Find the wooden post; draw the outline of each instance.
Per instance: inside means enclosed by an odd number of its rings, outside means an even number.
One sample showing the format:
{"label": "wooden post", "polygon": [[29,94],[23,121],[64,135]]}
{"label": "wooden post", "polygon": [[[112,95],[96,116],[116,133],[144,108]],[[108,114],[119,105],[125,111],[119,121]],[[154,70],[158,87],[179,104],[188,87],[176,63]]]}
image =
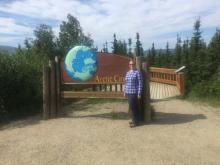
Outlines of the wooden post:
{"label": "wooden post", "polygon": [[143,72],[145,76],[143,76],[144,80],[143,100],[145,101],[143,101],[144,117],[144,121],[146,122],[150,122],[151,120],[151,113],[150,98],[150,81],[149,68],[146,63],[144,63],[142,64]]}
{"label": "wooden post", "polygon": [[43,119],[45,120],[49,118],[50,110],[50,82],[49,84],[50,80],[50,69],[49,67],[45,67],[44,65],[43,72]]}
{"label": "wooden post", "polygon": [[140,61],[142,61],[140,56],[136,56],[138,57],[135,57],[136,66],[137,70],[141,71],[142,66],[141,65],[142,62]]}
{"label": "wooden post", "polygon": [[51,90],[50,94],[51,93],[50,109],[50,117],[53,118],[56,116],[56,76],[55,67],[55,63],[54,61],[50,61],[50,65],[51,71],[50,78]]}
{"label": "wooden post", "polygon": [[183,95],[185,90],[185,86],[184,81],[185,81],[185,77],[183,72],[180,72],[176,74],[176,80],[177,86],[181,94],[182,95]]}
{"label": "wooden post", "polygon": [[61,78],[60,73],[60,58],[59,60],[58,56],[55,57],[56,73],[56,105],[57,109],[56,114],[57,115],[60,113],[61,109],[61,94],[60,90],[61,86],[61,81],[60,76]]}
{"label": "wooden post", "polygon": [[[138,106],[139,112],[138,110],[139,118],[143,123],[144,119],[144,100],[143,96],[144,90],[143,88],[143,92],[140,100],[138,100]],[[140,56],[136,56],[135,59],[137,71],[138,70],[141,74],[143,78],[142,64],[141,66],[142,60]],[[143,80],[143,85],[144,83],[144,78]]]}
{"label": "wooden post", "polygon": [[112,84],[110,84],[110,91],[112,91]]}
{"label": "wooden post", "polygon": [[118,91],[117,86],[117,84],[115,84],[115,91],[117,92]]}

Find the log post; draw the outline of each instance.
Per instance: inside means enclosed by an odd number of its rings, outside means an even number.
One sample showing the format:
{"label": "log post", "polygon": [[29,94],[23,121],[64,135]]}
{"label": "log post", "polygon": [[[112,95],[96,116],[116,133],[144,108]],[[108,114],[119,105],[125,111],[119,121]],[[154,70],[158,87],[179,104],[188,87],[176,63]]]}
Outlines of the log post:
{"label": "log post", "polygon": [[183,95],[185,90],[185,86],[184,81],[185,81],[185,77],[183,72],[180,72],[176,74],[176,80],[177,86],[181,94],[182,95]]}
{"label": "log post", "polygon": [[142,61],[140,56],[136,56],[135,59],[137,71],[138,69],[141,73],[141,67],[142,69],[141,62],[142,64],[141,60]]}
{"label": "log post", "polygon": [[50,110],[50,68],[45,66],[44,65],[43,72],[43,119],[45,120],[49,118]]}
{"label": "log post", "polygon": [[50,61],[50,66],[51,70],[50,79],[51,90],[50,94],[51,92],[50,107],[50,117],[53,118],[56,116],[56,76],[55,65],[55,61]]}
{"label": "log post", "polygon": [[144,87],[143,94],[143,101],[144,99],[143,103],[144,117],[144,121],[146,122],[150,122],[151,120],[151,113],[150,98],[150,83],[149,68],[147,64],[148,63],[143,63],[142,65],[144,76],[143,75],[144,81],[143,89]]}
{"label": "log post", "polygon": [[[139,111],[138,112],[140,121],[142,121],[143,123],[144,119],[144,101],[145,99],[143,97],[144,89],[143,87],[143,92],[140,100],[138,100],[138,107]],[[140,56],[136,56],[135,58],[136,66],[137,69],[140,73],[143,79],[143,77],[145,77],[142,70],[142,64],[141,66],[142,62],[142,58]],[[144,78],[143,80],[143,85],[144,83]]]}
{"label": "log post", "polygon": [[61,109],[61,94],[60,90],[61,86],[61,81],[60,76],[61,78],[60,73],[60,60],[58,56],[55,57],[55,63],[56,67],[55,71],[56,69],[56,105],[57,109],[56,114],[57,115],[60,113]]}

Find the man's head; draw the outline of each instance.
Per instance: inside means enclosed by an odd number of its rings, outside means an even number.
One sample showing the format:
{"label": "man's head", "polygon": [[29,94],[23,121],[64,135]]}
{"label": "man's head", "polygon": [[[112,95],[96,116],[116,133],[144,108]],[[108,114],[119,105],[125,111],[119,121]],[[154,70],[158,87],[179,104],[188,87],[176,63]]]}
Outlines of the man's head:
{"label": "man's head", "polygon": [[132,60],[129,61],[129,66],[130,70],[134,70],[136,68],[135,64],[136,63]]}

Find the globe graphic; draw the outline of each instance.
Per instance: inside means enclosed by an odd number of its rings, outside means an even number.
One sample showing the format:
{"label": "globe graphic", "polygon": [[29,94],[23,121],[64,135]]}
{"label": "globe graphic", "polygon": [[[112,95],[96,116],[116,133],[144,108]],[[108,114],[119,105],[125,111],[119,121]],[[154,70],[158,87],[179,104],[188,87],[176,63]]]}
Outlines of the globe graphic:
{"label": "globe graphic", "polygon": [[83,81],[87,81],[92,78],[95,74],[97,70],[97,64],[96,53],[89,48],[90,47],[82,46],[76,46],[70,50],[66,56],[65,61],[65,69],[68,75],[69,76],[74,80]]}

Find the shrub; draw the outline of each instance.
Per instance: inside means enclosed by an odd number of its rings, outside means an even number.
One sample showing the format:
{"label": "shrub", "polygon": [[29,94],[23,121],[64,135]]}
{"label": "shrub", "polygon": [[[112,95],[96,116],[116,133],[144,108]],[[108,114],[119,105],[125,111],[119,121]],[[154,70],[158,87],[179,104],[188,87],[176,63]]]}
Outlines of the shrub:
{"label": "shrub", "polygon": [[0,121],[9,119],[13,118],[17,118],[28,115],[40,112],[42,93],[42,63],[40,59],[33,56],[23,54],[15,55],[10,55],[6,53],[0,53],[0,111]]}

